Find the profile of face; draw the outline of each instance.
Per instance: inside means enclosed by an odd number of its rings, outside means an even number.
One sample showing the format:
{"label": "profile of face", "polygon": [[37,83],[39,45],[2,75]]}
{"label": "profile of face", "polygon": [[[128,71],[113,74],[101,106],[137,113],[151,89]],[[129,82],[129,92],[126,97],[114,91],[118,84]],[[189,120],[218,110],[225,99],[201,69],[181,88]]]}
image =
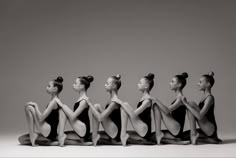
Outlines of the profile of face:
{"label": "profile of face", "polygon": [[170,89],[173,90],[178,90],[179,89],[181,85],[178,81],[177,77],[173,77],[170,83]]}
{"label": "profile of face", "polygon": [[141,78],[138,84],[138,88],[141,92],[142,91],[148,90],[149,85],[147,79],[143,78]]}
{"label": "profile of face", "polygon": [[111,91],[116,89],[116,84],[115,86],[114,79],[110,77],[109,77],[106,82],[105,85],[106,92],[107,91]]}
{"label": "profile of face", "polygon": [[201,77],[198,83],[199,90],[202,91],[203,91],[210,86],[210,83],[206,81],[208,80],[204,77]]}
{"label": "profile of face", "polygon": [[73,89],[77,92],[82,91],[80,90],[84,89],[84,85],[82,84],[81,83],[80,78],[76,78],[74,84],[73,85]]}
{"label": "profile of face", "polygon": [[49,94],[53,94],[57,93],[57,89],[58,90],[56,86],[55,88],[53,81],[50,81],[47,86],[46,89],[47,93]]}

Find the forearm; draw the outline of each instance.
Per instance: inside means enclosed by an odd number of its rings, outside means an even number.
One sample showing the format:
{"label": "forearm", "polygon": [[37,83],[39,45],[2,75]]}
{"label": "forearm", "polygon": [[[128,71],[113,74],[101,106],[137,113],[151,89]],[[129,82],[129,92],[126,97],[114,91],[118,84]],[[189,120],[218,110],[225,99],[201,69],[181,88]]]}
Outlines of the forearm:
{"label": "forearm", "polygon": [[101,121],[105,118],[101,116],[101,115],[94,106],[89,104],[89,106],[93,115],[95,116],[98,121]]}
{"label": "forearm", "polygon": [[200,113],[193,108],[190,104],[186,102],[187,103],[184,103],[187,109],[199,120],[201,120],[201,118]]}
{"label": "forearm", "polygon": [[157,99],[157,103],[156,101],[158,107],[159,107],[161,111],[162,111],[166,114],[169,114],[170,112],[169,108],[163,104],[163,103],[158,100]]}
{"label": "forearm", "polygon": [[76,116],[75,116],[73,111],[67,106],[66,105],[62,105],[61,107],[63,111],[66,115],[71,121],[75,120]]}
{"label": "forearm", "polygon": [[131,105],[130,105],[127,103],[123,104],[125,103],[122,103],[121,106],[128,115],[132,118],[136,117],[138,115],[136,111],[136,114],[135,112],[132,108]]}

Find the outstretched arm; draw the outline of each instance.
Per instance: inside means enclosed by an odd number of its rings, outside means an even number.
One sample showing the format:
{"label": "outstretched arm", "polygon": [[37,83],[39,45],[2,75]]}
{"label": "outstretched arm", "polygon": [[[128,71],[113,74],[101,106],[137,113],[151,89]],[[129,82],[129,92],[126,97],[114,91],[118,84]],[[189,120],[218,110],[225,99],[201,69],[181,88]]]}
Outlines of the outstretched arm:
{"label": "outstretched arm", "polygon": [[153,100],[155,103],[153,104],[157,104],[157,107],[158,105],[161,110],[162,111],[166,114],[169,114],[170,112],[170,111],[167,106],[164,105],[159,99],[155,98],[153,98]]}
{"label": "outstretched arm", "polygon": [[92,112],[97,119],[97,120],[101,122],[102,121],[111,114],[112,111],[116,108],[116,104],[115,102],[111,102],[109,106],[101,113],[99,113],[92,103],[88,100],[87,99],[88,104],[91,109]]}
{"label": "outstretched arm", "polygon": [[81,99],[80,104],[77,109],[73,112],[68,106],[64,104],[58,99],[56,101],[58,104],[62,109],[68,118],[72,121],[76,119],[83,111],[87,106],[86,101],[87,100],[82,100]]}

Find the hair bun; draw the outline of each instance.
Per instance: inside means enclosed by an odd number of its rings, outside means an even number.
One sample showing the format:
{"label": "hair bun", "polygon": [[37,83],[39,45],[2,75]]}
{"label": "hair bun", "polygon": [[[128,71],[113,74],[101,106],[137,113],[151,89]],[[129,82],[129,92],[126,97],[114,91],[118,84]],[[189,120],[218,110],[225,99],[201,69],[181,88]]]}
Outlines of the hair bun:
{"label": "hair bun", "polygon": [[88,77],[87,75],[87,79],[90,83],[91,82],[94,80],[93,76],[89,75]]}
{"label": "hair bun", "polygon": [[120,80],[121,76],[120,74],[117,74],[116,77],[117,80]]}
{"label": "hair bun", "polygon": [[155,76],[153,73],[149,73],[147,76],[148,79],[153,80]]}
{"label": "hair bun", "polygon": [[63,81],[63,78],[60,76],[59,75],[55,81],[59,82],[60,83],[64,82]]}
{"label": "hair bun", "polygon": [[209,76],[214,77],[214,72],[212,71],[211,70],[208,74]]}
{"label": "hair bun", "polygon": [[182,75],[185,79],[188,78],[188,74],[185,72],[183,73],[182,74]]}

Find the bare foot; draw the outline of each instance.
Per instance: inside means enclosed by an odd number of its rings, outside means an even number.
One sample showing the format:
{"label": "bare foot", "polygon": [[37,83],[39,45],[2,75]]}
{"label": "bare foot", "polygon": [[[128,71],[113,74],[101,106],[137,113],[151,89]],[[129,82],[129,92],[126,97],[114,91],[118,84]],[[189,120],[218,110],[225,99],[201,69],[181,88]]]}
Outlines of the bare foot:
{"label": "bare foot", "polygon": [[164,136],[163,132],[160,133],[162,134],[157,135],[159,134],[156,135],[157,143],[159,146],[161,143],[161,141]]}
{"label": "bare foot", "polygon": [[197,140],[199,136],[199,133],[194,134],[196,135],[191,135],[191,142],[194,146],[195,145],[197,144]]}
{"label": "bare foot", "polygon": [[93,137],[92,142],[93,140],[93,145],[96,146],[97,144],[97,142],[100,138],[100,134],[99,134],[95,137]]}
{"label": "bare foot", "polygon": [[62,147],[64,146],[64,144],[66,138],[66,134],[63,134],[63,136],[59,137],[58,136],[59,146]]}
{"label": "bare foot", "polygon": [[121,136],[121,138],[120,138],[123,146],[126,146],[127,139],[129,138],[129,133],[128,135],[127,132],[125,136]]}
{"label": "bare foot", "polygon": [[34,134],[30,134],[30,139],[32,146],[36,146],[35,142],[38,136],[38,134],[36,133],[32,133]]}

